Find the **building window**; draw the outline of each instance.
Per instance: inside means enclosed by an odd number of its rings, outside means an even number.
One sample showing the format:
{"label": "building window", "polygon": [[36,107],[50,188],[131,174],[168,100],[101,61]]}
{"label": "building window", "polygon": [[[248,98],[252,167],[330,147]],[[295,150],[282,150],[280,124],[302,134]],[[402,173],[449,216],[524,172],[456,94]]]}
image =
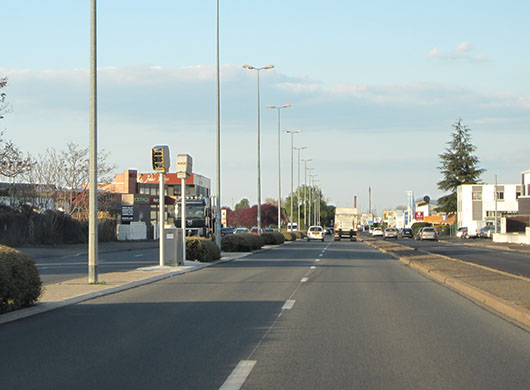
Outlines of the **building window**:
{"label": "building window", "polygon": [[483,200],[482,199],[482,192],[480,191],[476,191],[472,192],[472,200],[477,201]]}
{"label": "building window", "polygon": [[497,200],[501,201],[504,200],[504,192],[499,192],[501,191],[497,192]]}
{"label": "building window", "polygon": [[517,199],[521,196],[521,192],[519,191],[517,192],[516,193],[516,199]]}

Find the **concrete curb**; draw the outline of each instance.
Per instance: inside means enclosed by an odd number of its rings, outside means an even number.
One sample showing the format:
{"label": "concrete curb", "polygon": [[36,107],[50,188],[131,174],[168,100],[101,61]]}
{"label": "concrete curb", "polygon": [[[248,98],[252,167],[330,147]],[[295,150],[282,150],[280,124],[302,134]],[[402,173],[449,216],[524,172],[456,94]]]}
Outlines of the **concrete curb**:
{"label": "concrete curb", "polygon": [[[530,311],[524,308],[515,305],[486,291],[480,289],[467,283],[434,270],[415,261],[410,257],[402,257],[369,242],[364,241],[365,244],[371,247],[389,255],[415,270],[423,274],[433,280],[452,289],[478,303],[478,304],[504,316],[518,324],[530,329]],[[435,257],[443,258],[449,261],[463,262],[444,255],[438,255],[425,252],[426,254]],[[504,272],[480,266],[479,268],[483,268],[493,272],[508,275]],[[509,275],[518,279],[529,280],[516,275]],[[470,266],[475,264],[466,264]]]}
{"label": "concrete curb", "polygon": [[88,293],[58,301],[38,303],[33,306],[6,313],[0,315],[0,325],[42,313],[94,299],[124,291],[170,278],[179,275],[194,272],[213,265],[225,263],[250,256],[254,254],[268,251],[282,245],[271,245],[252,252],[245,252],[238,255],[232,255],[224,259],[222,258],[214,262],[208,263],[200,263],[187,269],[170,271],[164,274],[146,278],[101,290]]}

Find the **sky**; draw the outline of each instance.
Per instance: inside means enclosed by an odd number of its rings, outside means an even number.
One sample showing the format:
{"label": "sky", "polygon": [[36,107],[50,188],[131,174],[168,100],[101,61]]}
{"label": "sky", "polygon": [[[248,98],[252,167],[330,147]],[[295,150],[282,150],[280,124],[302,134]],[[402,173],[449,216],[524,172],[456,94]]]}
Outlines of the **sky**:
{"label": "sky", "polygon": [[[519,183],[521,171],[530,169],[530,53],[528,49],[530,1],[454,1],[436,2],[272,0],[265,2],[220,0],[221,126],[221,196],[223,205],[232,206],[244,198],[257,202],[257,72],[241,68],[245,63],[258,67],[273,63],[275,69],[260,71],[261,121],[261,168],[262,200],[278,197],[278,112],[265,106],[292,104],[281,112],[281,130],[303,130],[294,136],[294,147],[307,147],[302,153],[329,203],[343,207],[352,206],[356,194],[361,211],[368,209],[368,187],[372,188],[372,208],[378,211],[406,204],[408,189],[418,198],[428,195],[434,199],[444,194],[436,187],[441,178],[439,157],[451,139],[452,124],[460,118],[470,129],[485,182]],[[110,161],[116,165],[116,174],[128,168],[151,172],[150,149],[155,145],[168,144],[174,164],[177,154],[191,154],[195,171],[212,179],[212,189],[215,193],[216,159],[216,0],[181,1],[98,0],[98,148],[111,152]],[[8,77],[7,98],[11,109],[0,122],[0,130],[25,152],[35,157],[51,148],[63,151],[69,141],[87,147],[89,142],[89,60],[90,0],[2,0],[2,47],[0,51],[0,77]],[[290,191],[290,135],[281,134],[281,178],[283,199]],[[296,153],[294,157],[294,186],[298,183]],[[305,180],[302,162],[301,185]]]}

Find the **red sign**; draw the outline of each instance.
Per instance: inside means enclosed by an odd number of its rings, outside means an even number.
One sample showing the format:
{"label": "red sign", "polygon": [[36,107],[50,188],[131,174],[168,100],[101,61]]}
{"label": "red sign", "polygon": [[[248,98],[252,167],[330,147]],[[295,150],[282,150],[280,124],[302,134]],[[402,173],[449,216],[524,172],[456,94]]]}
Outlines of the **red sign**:
{"label": "red sign", "polygon": [[424,212],[422,211],[418,212],[415,212],[414,217],[415,220],[418,221],[423,221],[424,219]]}

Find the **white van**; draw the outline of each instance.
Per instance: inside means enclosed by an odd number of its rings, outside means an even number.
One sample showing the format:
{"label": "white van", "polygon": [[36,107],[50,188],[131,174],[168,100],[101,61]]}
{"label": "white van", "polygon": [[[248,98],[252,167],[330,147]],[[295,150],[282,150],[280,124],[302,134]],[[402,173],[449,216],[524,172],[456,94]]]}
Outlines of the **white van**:
{"label": "white van", "polygon": [[287,231],[298,231],[298,227],[297,223],[292,223],[292,227],[290,222],[289,224],[288,222],[287,227]]}

